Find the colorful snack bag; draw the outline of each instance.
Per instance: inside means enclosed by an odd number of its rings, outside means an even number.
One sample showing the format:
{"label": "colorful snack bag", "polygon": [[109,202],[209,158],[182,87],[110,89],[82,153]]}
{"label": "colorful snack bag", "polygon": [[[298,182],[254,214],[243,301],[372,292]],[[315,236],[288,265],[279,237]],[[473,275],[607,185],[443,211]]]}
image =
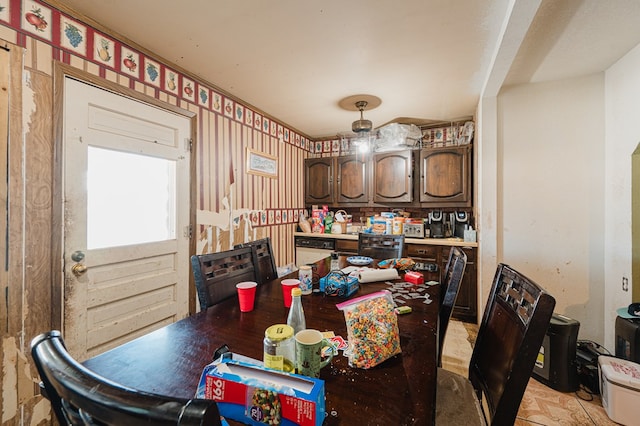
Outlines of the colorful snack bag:
{"label": "colorful snack bag", "polygon": [[367,369],[372,367],[401,352],[400,342],[397,322],[397,318],[391,293],[386,290],[380,291],[349,300],[336,305],[344,313],[348,335],[347,339],[349,345],[348,352],[349,366]]}

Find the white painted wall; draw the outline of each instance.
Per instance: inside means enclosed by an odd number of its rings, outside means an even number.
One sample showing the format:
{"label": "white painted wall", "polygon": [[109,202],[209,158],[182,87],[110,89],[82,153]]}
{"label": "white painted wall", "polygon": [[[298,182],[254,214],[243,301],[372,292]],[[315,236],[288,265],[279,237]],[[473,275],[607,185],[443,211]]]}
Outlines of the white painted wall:
{"label": "white painted wall", "polygon": [[614,350],[615,309],[631,304],[631,291],[627,292],[622,291],[622,278],[627,277],[631,286],[632,255],[631,248],[631,156],[640,141],[640,44],[622,58],[605,73],[605,120],[606,124],[605,145],[605,174],[604,178],[605,194],[604,204],[605,214],[604,218],[605,252],[604,256],[605,266],[604,272],[606,285],[604,302],[605,346]]}
{"label": "white painted wall", "polygon": [[[481,200],[493,194],[496,202],[480,204],[480,247],[483,265],[480,276],[483,284],[480,299],[485,302],[496,261],[507,263],[540,284],[556,297],[556,311],[581,322],[579,338],[604,342],[603,316],[604,296],[604,136],[604,73],[582,78],[509,87],[502,90],[494,104],[485,100],[480,104],[482,132],[478,157],[480,174],[491,174],[490,165],[498,169],[491,187],[486,185],[493,180],[482,181],[478,196]],[[485,129],[495,124],[495,136],[488,138]],[[493,116],[493,109],[496,117],[487,120],[483,117]]]}

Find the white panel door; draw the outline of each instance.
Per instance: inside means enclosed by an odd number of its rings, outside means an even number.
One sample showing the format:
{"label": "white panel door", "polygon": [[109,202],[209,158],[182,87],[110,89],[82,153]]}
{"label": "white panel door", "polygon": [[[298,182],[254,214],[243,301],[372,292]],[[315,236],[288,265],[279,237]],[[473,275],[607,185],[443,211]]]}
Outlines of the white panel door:
{"label": "white panel door", "polygon": [[63,156],[64,178],[63,226],[64,244],[64,307],[63,326],[65,342],[72,355],[82,360],[184,317],[188,314],[189,256],[189,201],[190,154],[189,150],[190,122],[188,118],[66,77],[64,88],[64,152]]}

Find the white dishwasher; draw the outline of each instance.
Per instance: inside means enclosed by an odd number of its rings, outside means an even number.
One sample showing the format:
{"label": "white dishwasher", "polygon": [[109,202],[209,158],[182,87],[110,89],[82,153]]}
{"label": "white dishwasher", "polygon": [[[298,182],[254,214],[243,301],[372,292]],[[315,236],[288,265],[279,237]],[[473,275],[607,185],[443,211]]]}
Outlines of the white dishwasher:
{"label": "white dishwasher", "polygon": [[312,263],[330,256],[330,255],[335,249],[335,239],[331,238],[319,238],[313,237],[295,236],[296,263],[298,266]]}

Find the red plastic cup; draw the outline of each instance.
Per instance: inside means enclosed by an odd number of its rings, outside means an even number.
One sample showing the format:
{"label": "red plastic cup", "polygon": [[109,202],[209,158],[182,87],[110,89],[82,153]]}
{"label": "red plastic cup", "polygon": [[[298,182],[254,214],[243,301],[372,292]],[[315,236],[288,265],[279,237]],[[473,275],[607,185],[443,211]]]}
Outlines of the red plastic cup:
{"label": "red plastic cup", "polygon": [[288,308],[291,306],[292,301],[291,290],[295,287],[299,287],[300,280],[296,279],[285,279],[281,281],[284,301],[284,306]]}
{"label": "red plastic cup", "polygon": [[257,284],[256,282],[243,282],[236,284],[238,294],[240,310],[242,312],[251,312],[254,308],[254,303]]}

